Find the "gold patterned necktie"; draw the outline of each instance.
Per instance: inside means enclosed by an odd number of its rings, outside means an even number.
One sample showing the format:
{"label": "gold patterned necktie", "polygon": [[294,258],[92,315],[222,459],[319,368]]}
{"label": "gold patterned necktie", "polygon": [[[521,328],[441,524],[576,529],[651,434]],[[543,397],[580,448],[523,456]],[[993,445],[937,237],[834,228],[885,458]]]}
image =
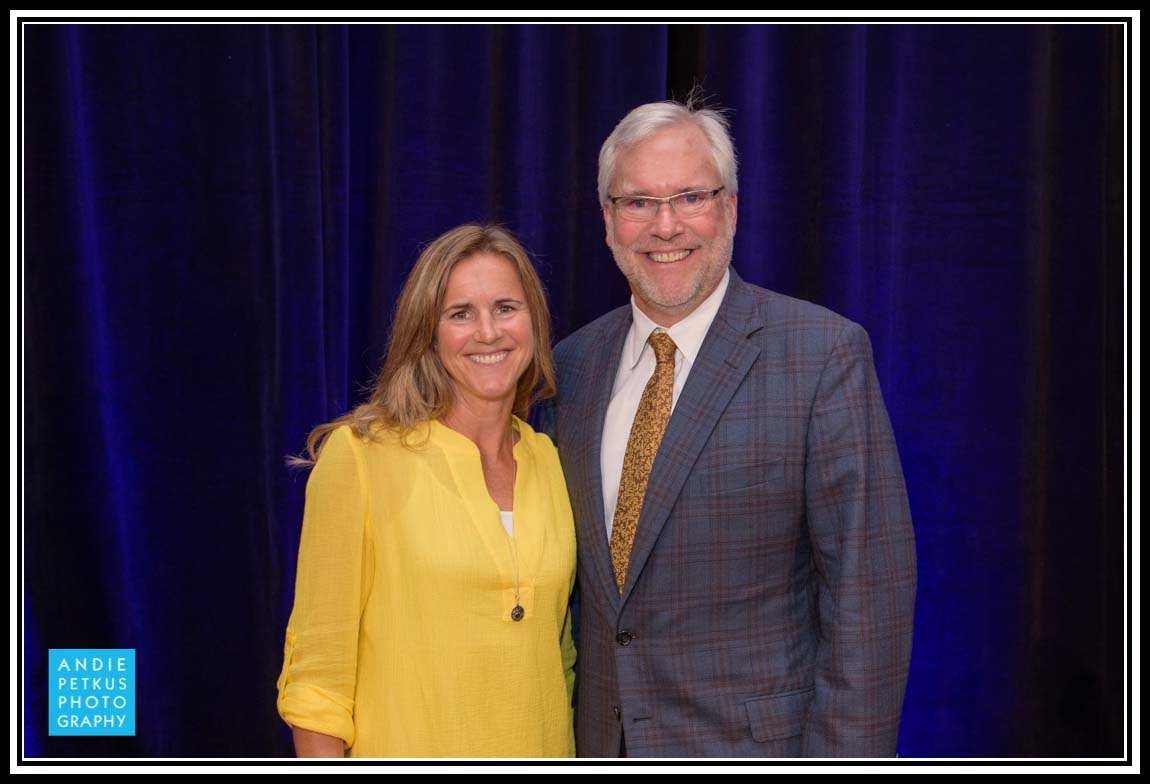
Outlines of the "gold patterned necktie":
{"label": "gold patterned necktie", "polygon": [[657,365],[643,392],[631,429],[625,453],[618,497],[612,528],[610,544],[611,555],[618,588],[622,595],[637,526],[652,465],[671,414],[674,384],[674,361],[676,345],[666,332],[654,332],[647,338],[655,353]]}

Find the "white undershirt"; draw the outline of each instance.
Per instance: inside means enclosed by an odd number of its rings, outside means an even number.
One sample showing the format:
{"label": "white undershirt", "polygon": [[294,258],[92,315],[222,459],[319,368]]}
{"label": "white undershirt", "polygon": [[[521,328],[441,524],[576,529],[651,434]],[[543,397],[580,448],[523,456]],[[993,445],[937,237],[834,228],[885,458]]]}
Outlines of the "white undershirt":
{"label": "white undershirt", "polygon": [[637,307],[633,296],[631,302],[633,322],[625,340],[611,398],[605,419],[601,449],[601,466],[606,532],[609,541],[620,487],[622,468],[631,427],[645,387],[656,367],[654,351],[646,342],[650,334],[656,330],[667,332],[676,344],[672,412],[678,400],[697,355],[722,301],[729,283],[730,273],[729,268],[716,289],[690,314],[669,328],[659,327]]}
{"label": "white undershirt", "polygon": [[500,510],[500,515],[502,524],[505,529],[508,536],[513,537],[513,512]]}

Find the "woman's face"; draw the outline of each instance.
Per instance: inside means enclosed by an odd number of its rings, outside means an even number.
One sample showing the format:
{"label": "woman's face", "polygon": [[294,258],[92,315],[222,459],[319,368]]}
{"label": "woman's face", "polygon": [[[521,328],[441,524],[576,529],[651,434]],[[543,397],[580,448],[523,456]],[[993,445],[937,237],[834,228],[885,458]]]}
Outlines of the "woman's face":
{"label": "woman's face", "polygon": [[455,384],[456,406],[463,404],[470,408],[495,404],[513,404],[518,380],[529,366],[534,356],[532,325],[525,292],[514,264],[503,256],[481,253],[458,261],[450,272],[437,328],[437,355]]}

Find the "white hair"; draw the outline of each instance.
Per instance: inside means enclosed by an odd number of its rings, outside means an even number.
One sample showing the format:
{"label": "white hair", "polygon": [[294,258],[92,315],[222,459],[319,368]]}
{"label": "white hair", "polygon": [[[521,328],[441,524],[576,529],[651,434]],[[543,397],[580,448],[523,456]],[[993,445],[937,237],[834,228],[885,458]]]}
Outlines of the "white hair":
{"label": "white hair", "polygon": [[602,145],[599,156],[598,193],[600,204],[606,206],[610,184],[614,178],[619,152],[640,143],[664,128],[682,124],[694,124],[706,135],[722,184],[730,196],[737,195],[737,161],[734,147],[729,131],[729,123],[721,110],[701,108],[701,90],[695,89],[689,94],[685,103],[666,101],[643,104],[630,111],[617,125]]}

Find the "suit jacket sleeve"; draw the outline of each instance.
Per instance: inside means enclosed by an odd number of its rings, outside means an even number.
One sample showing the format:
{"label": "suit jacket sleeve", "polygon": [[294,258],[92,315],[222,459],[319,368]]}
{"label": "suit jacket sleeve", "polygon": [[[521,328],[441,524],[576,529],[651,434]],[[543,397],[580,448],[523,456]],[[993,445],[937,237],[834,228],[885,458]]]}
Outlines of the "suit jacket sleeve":
{"label": "suit jacket sleeve", "polygon": [[[564,629],[563,647],[564,661],[564,670],[568,678],[568,696],[574,706],[578,688],[578,659],[576,654],[579,644],[580,618],[580,588],[577,580],[571,594],[567,617]],[[558,446],[556,427],[557,405],[557,397],[552,397],[540,402],[532,411],[533,426],[536,431],[545,434]]]}
{"label": "suit jacket sleeve", "polygon": [[916,576],[915,550],[909,507],[897,451],[873,365],[869,339],[862,328],[851,323],[839,334],[819,380],[811,414],[806,465],[806,512],[818,577],[817,600],[819,629],[814,696],[803,737],[803,756],[894,756],[910,656]]}

